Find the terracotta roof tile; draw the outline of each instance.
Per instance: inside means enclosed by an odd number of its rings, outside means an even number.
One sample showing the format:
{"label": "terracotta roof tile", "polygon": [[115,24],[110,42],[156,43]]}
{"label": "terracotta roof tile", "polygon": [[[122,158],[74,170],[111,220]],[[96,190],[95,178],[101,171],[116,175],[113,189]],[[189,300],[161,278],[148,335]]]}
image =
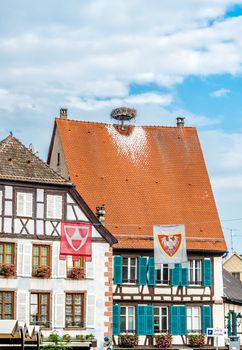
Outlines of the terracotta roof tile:
{"label": "terracotta roof tile", "polygon": [[0,142],[0,179],[23,181],[53,184],[69,184],[71,183],[58,174],[45,163],[34,154],[27,148],[16,138],[10,135],[8,137]]}
{"label": "terracotta roof tile", "polygon": [[56,119],[56,125],[60,137],[71,179],[76,185],[79,192],[94,212],[97,204],[106,203],[106,226],[116,236],[124,235],[134,237],[138,241],[121,239],[118,247],[152,247],[151,239],[147,242],[137,239],[142,236],[152,237],[152,228],[154,224],[179,224],[183,223],[186,225],[187,249],[199,249],[225,251],[226,247],[208,175],[202,153],[196,129],[188,127],[136,126],[128,126],[123,132],[119,127],[109,124]]}

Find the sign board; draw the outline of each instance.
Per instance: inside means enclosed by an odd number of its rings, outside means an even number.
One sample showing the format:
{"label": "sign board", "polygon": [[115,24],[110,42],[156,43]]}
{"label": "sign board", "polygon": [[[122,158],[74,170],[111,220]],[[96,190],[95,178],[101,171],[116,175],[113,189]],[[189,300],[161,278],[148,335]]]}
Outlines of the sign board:
{"label": "sign board", "polygon": [[221,328],[218,327],[214,328],[207,328],[207,336],[210,337],[224,336],[225,331],[224,328]]}

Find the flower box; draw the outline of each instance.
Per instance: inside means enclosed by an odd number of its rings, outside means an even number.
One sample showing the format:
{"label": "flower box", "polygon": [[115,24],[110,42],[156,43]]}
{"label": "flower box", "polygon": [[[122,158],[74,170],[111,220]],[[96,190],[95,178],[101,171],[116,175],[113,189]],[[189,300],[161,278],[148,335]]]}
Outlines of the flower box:
{"label": "flower box", "polygon": [[205,344],[205,336],[202,334],[189,334],[188,337],[188,343],[190,346],[199,348],[204,346]]}
{"label": "flower box", "polygon": [[163,333],[161,334],[157,334],[155,337],[155,346],[158,348],[170,348],[172,344],[172,335],[169,333]]}
{"label": "flower box", "polygon": [[1,264],[0,267],[0,275],[6,277],[10,277],[15,276],[16,272],[16,268],[14,264]]}
{"label": "flower box", "polygon": [[33,275],[34,277],[45,278],[50,278],[50,275],[51,271],[49,266],[41,265],[36,268],[35,267],[33,271]]}
{"label": "flower box", "polygon": [[132,348],[136,345],[138,345],[138,336],[135,334],[122,334],[119,338],[119,346],[121,347],[128,348]]}
{"label": "flower box", "polygon": [[76,267],[74,267],[68,270],[68,272],[67,277],[73,279],[79,280],[84,278],[85,276],[84,274],[84,270],[82,268]]}

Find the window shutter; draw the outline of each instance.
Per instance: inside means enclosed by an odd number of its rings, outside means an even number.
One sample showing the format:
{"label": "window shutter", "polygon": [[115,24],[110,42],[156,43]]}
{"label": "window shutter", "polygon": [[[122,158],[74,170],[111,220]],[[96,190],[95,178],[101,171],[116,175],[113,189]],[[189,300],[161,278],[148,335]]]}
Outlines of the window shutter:
{"label": "window shutter", "polygon": [[32,274],[32,247],[31,243],[28,242],[24,242],[23,247],[23,267],[22,274],[23,276],[30,277]]}
{"label": "window shutter", "polygon": [[154,333],[154,309],[153,305],[149,305],[147,306],[146,307],[146,335],[153,335]]}
{"label": "window shutter", "polygon": [[212,268],[211,259],[204,259],[203,269],[204,271],[204,286],[207,287],[211,287],[212,285]]}
{"label": "window shutter", "polygon": [[237,317],[236,312],[233,312],[232,317],[233,315],[233,335],[236,336],[237,336]]}
{"label": "window shutter", "polygon": [[113,304],[113,335],[120,335],[120,306],[119,304],[115,304],[114,306]]}
{"label": "window shutter", "polygon": [[62,217],[62,196],[58,195],[53,197],[55,197],[55,218],[61,219]]}
{"label": "window shutter", "polygon": [[32,217],[33,201],[33,197],[32,193],[26,193],[25,196],[26,199],[25,204],[25,215]]}
{"label": "window shutter", "polygon": [[186,335],[187,333],[187,317],[186,306],[184,305],[180,306],[179,305],[180,317],[180,335]]}
{"label": "window shutter", "polygon": [[231,336],[231,314],[229,311],[227,315],[228,319],[228,336]]}
{"label": "window shutter", "polygon": [[57,259],[58,263],[58,277],[62,278],[66,278],[66,260],[60,260],[59,257],[59,251],[60,247],[58,244],[58,261]]}
{"label": "window shutter", "polygon": [[175,264],[175,266],[172,270],[172,286],[180,286],[181,284],[181,279],[182,269],[181,264]]}
{"label": "window shutter", "polygon": [[29,293],[28,291],[24,291],[20,290],[18,291],[17,292],[17,318],[19,322],[23,322],[29,324]]}
{"label": "window shutter", "polygon": [[207,330],[207,328],[211,328],[212,327],[211,314],[211,306],[207,305],[203,305],[202,308],[202,328],[203,334],[206,334]]}
{"label": "window shutter", "polygon": [[95,294],[87,294],[87,305],[86,322],[86,328],[95,328]]}
{"label": "window shutter", "polygon": [[122,256],[114,256],[114,284],[122,284]]}
{"label": "window shutter", "polygon": [[184,286],[188,286],[188,269],[186,268],[182,268],[181,273],[182,271],[181,275],[182,273],[182,278],[181,283],[182,281],[181,285]]}
{"label": "window shutter", "polygon": [[24,206],[25,194],[23,193],[18,192],[17,195],[17,215],[20,216],[24,216]]}
{"label": "window shutter", "polygon": [[86,278],[89,279],[94,279],[94,262],[93,260],[91,261],[85,261],[85,270]]}
{"label": "window shutter", "polygon": [[178,310],[179,306],[170,305],[170,326],[171,334],[174,335],[179,335],[179,319]]}
{"label": "window shutter", "polygon": [[58,277],[58,269],[59,253],[59,242],[53,242],[52,249],[52,277]]}
{"label": "window shutter", "polygon": [[54,298],[54,327],[59,328],[64,328],[65,326],[65,293],[61,292],[57,292],[59,293],[55,293]]}
{"label": "window shutter", "polygon": [[17,276],[21,276],[23,272],[23,243],[18,243],[17,246]]}
{"label": "window shutter", "polygon": [[155,270],[154,257],[149,257],[148,266],[148,285],[153,286],[155,285]]}
{"label": "window shutter", "polygon": [[54,196],[52,195],[47,195],[47,217],[49,218],[53,218],[54,216],[54,198],[53,200]]}
{"label": "window shutter", "polygon": [[142,305],[138,305],[137,308],[137,335],[146,335],[146,306]]}
{"label": "window shutter", "polygon": [[139,257],[138,262],[139,262],[138,273],[138,281],[139,285],[146,285],[147,281],[147,258],[143,257]]}

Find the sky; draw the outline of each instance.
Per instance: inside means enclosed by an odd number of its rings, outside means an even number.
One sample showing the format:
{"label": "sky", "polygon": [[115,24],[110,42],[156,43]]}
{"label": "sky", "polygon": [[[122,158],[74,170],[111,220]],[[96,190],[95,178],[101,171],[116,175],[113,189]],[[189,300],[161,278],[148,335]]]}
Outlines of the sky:
{"label": "sky", "polygon": [[230,237],[232,232],[234,249],[242,254],[242,46],[242,1],[220,0],[148,0],[69,0],[44,0],[37,2],[30,0],[9,0],[0,2],[0,139],[6,138],[10,131],[26,145],[33,144],[40,157],[45,161],[55,118],[62,106],[68,108],[68,116],[72,119],[106,122],[110,122],[110,112],[114,107],[129,106],[137,109],[136,125],[175,125],[175,118],[179,116],[185,117],[186,126],[193,126],[197,128],[228,247],[231,251]]}

